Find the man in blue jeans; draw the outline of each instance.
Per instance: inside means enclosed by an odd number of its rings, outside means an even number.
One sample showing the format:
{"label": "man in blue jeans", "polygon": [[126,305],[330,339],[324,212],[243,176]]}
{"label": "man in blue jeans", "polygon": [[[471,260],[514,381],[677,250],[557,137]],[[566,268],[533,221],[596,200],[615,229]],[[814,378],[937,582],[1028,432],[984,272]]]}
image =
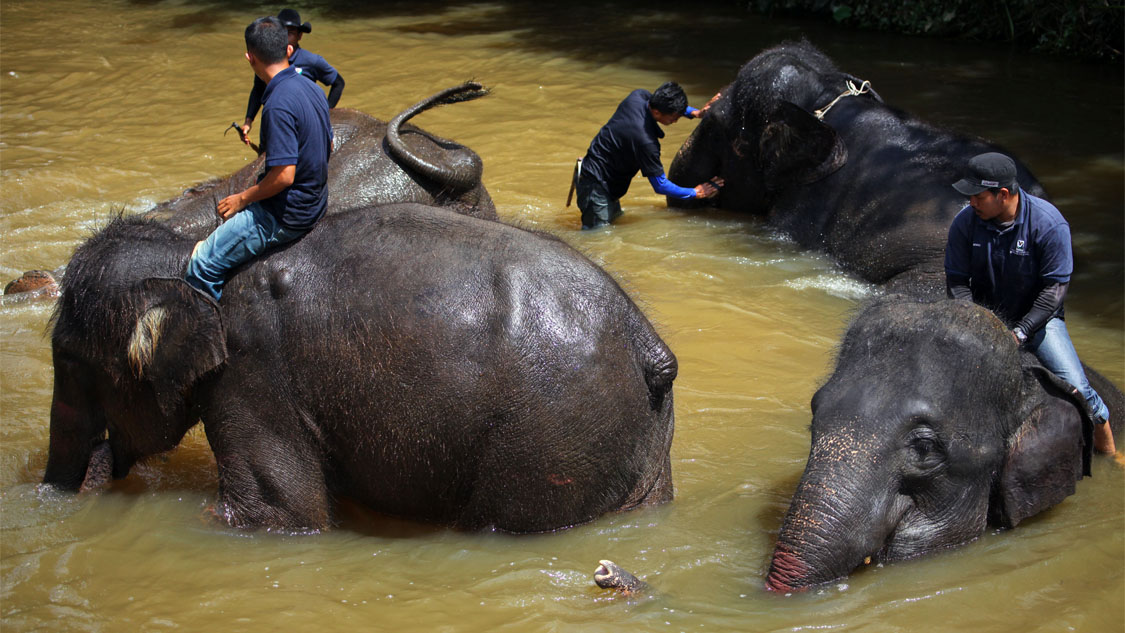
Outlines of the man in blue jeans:
{"label": "man in blue jeans", "polygon": [[1045,367],[1077,388],[1085,398],[1095,418],[1094,440],[1098,452],[1115,453],[1113,434],[1108,424],[1109,410],[1089,383],[1070,339],[1063,318],[1063,305],[1073,268],[1069,225],[1054,205],[1022,190],[1017,183],[1015,162],[1005,155],[993,152],[975,156],[968,163],[966,177],[953,184],[956,190],[969,197],[970,204],[960,211],[950,227],[945,255],[945,270],[949,297],[974,301],[989,308],[1012,327],[1012,335],[1018,343],[1034,353]]}
{"label": "man in blue jeans", "polygon": [[593,139],[582,162],[575,186],[583,229],[591,229],[610,224],[623,214],[618,200],[625,195],[632,179],[639,170],[648,179],[656,193],[683,199],[713,197],[724,182],[717,178],[690,188],[681,187],[667,180],[660,158],[659,140],[665,136],[658,124],[666,126],[673,124],[683,116],[698,118],[705,114],[711,103],[699,110],[690,107],[684,91],[675,82],[667,82],[652,93],[639,89],[634,91],[620,103],[614,114]]}
{"label": "man in blue jeans", "polygon": [[265,155],[265,173],[258,183],[218,202],[217,213],[224,221],[210,236],[197,245],[189,261],[185,278],[189,284],[218,300],[230,270],[268,250],[299,238],[310,231],[323,214],[327,205],[327,165],[332,145],[332,132],[326,98],[316,85],[300,76],[287,61],[293,50],[288,41],[286,29],[276,17],[257,19],[245,29],[246,57],[255,73],[266,85],[260,132],[260,145]]}

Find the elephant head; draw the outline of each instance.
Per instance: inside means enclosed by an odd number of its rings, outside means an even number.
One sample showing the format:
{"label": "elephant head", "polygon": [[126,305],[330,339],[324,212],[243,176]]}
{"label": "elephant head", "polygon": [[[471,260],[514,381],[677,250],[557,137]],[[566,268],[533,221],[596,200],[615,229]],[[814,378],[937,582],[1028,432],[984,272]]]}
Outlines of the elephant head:
{"label": "elephant head", "polygon": [[[676,182],[697,182],[717,174],[727,181],[719,198],[711,202],[727,209],[763,214],[768,211],[772,197],[787,188],[815,182],[833,173],[848,161],[848,151],[838,132],[814,113],[846,91],[849,82],[859,87],[863,80],[838,70],[828,57],[806,42],[783,44],[760,53],[741,68],[735,80],[721,91],[721,95],[676,155],[670,168],[669,178]],[[880,99],[874,91],[867,90],[864,97]],[[683,205],[685,201],[669,200],[669,204]]]}
{"label": "elephant head", "polygon": [[[217,304],[175,276],[182,270],[192,244],[156,223],[119,218],[75,252],[62,285],[62,292],[53,317],[52,350],[55,372],[48,461],[43,482],[76,491],[86,477],[94,454],[102,455],[107,431],[114,478],[124,477],[137,460],[174,448],[197,419],[191,408],[191,390],[199,379],[225,363],[226,347],[222,318]],[[123,231],[131,231],[132,237],[123,243]],[[104,468],[104,457],[99,457],[99,468]]]}
{"label": "elephant head", "polygon": [[1089,472],[1091,421],[1083,399],[1020,350],[1004,324],[986,309],[964,301],[923,302],[896,296],[876,300],[859,314],[842,340],[834,373],[812,398],[811,448],[808,462],[781,528],[766,583],[768,589],[787,593],[841,578],[865,562],[907,559],[976,539],[989,521],[1007,528],[1073,494],[1076,481]]}

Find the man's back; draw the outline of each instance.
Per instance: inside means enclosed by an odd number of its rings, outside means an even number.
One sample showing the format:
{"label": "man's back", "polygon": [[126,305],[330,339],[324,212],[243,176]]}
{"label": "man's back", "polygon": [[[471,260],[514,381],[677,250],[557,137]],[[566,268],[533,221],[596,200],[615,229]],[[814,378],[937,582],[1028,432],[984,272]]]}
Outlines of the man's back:
{"label": "man's back", "polygon": [[266,168],[282,165],[296,165],[296,171],[293,184],[283,193],[262,201],[263,206],[289,228],[301,229],[311,227],[323,213],[327,203],[327,164],[332,145],[332,130],[328,112],[328,105],[323,93],[315,84],[302,78],[292,66],[274,76],[267,86],[261,129],[261,145],[266,155]]}

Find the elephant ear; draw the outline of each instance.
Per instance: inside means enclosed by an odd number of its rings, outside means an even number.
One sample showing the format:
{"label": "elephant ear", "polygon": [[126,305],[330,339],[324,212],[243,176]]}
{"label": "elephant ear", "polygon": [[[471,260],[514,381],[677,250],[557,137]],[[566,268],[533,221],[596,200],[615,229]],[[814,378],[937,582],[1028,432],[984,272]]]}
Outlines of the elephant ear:
{"label": "elephant ear", "polygon": [[1024,367],[1023,405],[1020,409],[1019,425],[1008,439],[1007,458],[994,489],[990,509],[991,521],[1003,527],[1014,527],[1021,521],[1057,504],[1075,492],[1075,483],[1090,472],[1093,423],[1087,404],[1076,389],[1038,364],[1029,364]]}
{"label": "elephant ear", "polygon": [[225,331],[219,306],[213,299],[193,288],[181,279],[148,278],[141,281],[136,290],[143,299],[140,313],[127,346],[127,356],[136,378],[150,382],[153,387],[159,407],[165,415],[171,415],[183,400],[184,395],[194,382],[226,361],[227,355]]}
{"label": "elephant ear", "polygon": [[815,182],[835,172],[847,162],[848,154],[846,146],[833,128],[800,107],[790,102],[781,102],[780,106],[771,114],[759,140],[759,156],[767,189],[774,190]]}

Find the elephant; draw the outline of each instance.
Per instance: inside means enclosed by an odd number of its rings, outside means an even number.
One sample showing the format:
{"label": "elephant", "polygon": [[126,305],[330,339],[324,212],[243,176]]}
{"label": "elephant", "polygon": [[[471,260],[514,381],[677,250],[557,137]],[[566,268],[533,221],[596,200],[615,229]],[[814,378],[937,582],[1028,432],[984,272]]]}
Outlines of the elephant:
{"label": "elephant", "polygon": [[47,298],[52,299],[57,298],[59,291],[58,279],[62,276],[64,268],[60,268],[54,271],[40,270],[27,271],[20,277],[7,283],[0,297],[0,305],[7,305],[27,301]]}
{"label": "elephant", "polygon": [[649,585],[612,561],[602,559],[594,573],[594,581],[599,588],[611,590],[623,596],[630,597],[649,593],[652,589]]}
{"label": "elephant", "polygon": [[[909,559],[974,540],[991,524],[1005,529],[1060,502],[1075,491],[1076,482],[1090,473],[1093,421],[1085,400],[1075,389],[1043,368],[1031,353],[1020,349],[1006,326],[991,311],[967,301],[889,295],[873,300],[859,312],[840,344],[834,372],[812,398],[811,446],[808,461],[780,529],[766,581],[767,589],[780,592],[799,591],[841,578],[864,563]],[[1114,431],[1119,434],[1125,411],[1125,394],[1104,377],[1087,367],[1087,376],[1109,406]]]}
{"label": "elephant", "polygon": [[[491,220],[498,220],[494,204],[482,182],[483,164],[479,156],[467,147],[431,134],[406,122],[423,111],[441,105],[477,99],[489,93],[480,83],[469,82],[442,91],[402,111],[387,123],[354,109],[338,108],[330,110],[334,139],[328,166],[328,214],[368,206],[404,202],[414,202],[448,207],[460,213]],[[144,213],[145,217],[159,220],[186,234],[202,239],[214,229],[218,220],[215,211],[218,201],[255,183],[264,172],[264,156],[260,157],[229,177],[208,181],[188,189],[176,198],[162,203]]]}
{"label": "elephant", "polygon": [[[718,196],[706,201],[668,199],[669,206],[699,207],[705,204],[762,217],[766,223],[791,236],[803,248],[828,252],[842,268],[890,291],[944,296],[943,256],[949,225],[967,201],[950,186],[961,177],[968,158],[987,151],[1005,151],[993,144],[951,133],[886,104],[878,93],[858,77],[838,70],[830,59],[806,41],[782,43],[755,56],[740,69],[734,81],[722,89],[707,114],[678,151],[670,167],[669,178],[675,182],[698,182],[717,175],[726,181]],[[1045,193],[1028,168],[1017,160],[1019,184],[1028,192],[1044,198]]]}
{"label": "elephant", "polygon": [[75,250],[52,321],[54,384],[45,484],[71,491],[126,476],[138,460],[173,449],[196,422],[201,421],[219,472],[215,515],[237,528],[321,529],[334,524],[334,499],[347,498],[378,512],[470,530],[545,532],[587,522],[603,514],[670,501],[673,495],[670,449],[674,423],[672,385],[677,373],[677,359],[636,305],[607,273],[557,238],[419,203],[366,207],[326,216],[304,237],[236,270],[218,304],[180,279],[195,241],[165,224],[136,216],[118,218]]}
{"label": "elephant", "polygon": [[[329,213],[382,204],[412,202],[442,206],[473,217],[499,221],[494,204],[482,182],[483,164],[479,156],[469,148],[434,135],[406,123],[412,117],[435,106],[477,99],[489,93],[480,83],[469,82],[442,91],[408,108],[386,123],[357,110],[342,108],[329,110],[334,134],[333,151],[328,164]],[[215,210],[218,200],[251,186],[264,172],[264,156],[259,158],[228,177],[210,180],[190,188],[174,199],[163,202],[143,213],[144,217],[160,221],[182,233],[201,241],[214,229],[218,221]],[[5,291],[9,301],[57,296],[48,291],[14,297],[37,288],[15,279]],[[53,272],[56,280],[66,271],[63,267]],[[21,279],[33,276],[40,271],[28,271]]]}

